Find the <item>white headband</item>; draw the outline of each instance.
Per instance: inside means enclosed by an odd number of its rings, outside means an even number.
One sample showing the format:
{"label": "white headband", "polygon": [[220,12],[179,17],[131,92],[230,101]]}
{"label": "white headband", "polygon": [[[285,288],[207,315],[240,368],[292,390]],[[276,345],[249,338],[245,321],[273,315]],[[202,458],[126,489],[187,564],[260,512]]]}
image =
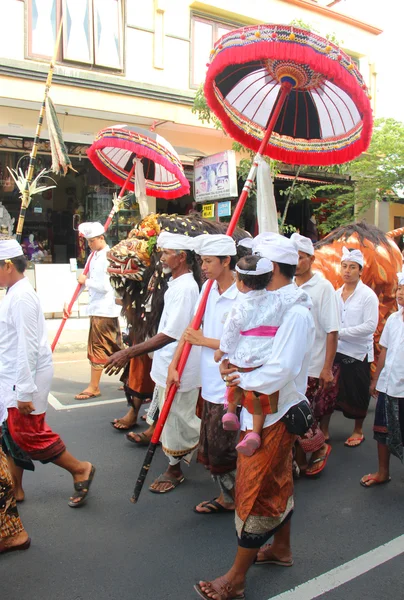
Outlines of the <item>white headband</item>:
{"label": "white headband", "polygon": [[158,236],[157,243],[157,247],[162,249],[179,250],[194,250],[194,238],[186,235],[172,233],[164,231]]}
{"label": "white headband", "polygon": [[198,255],[215,256],[233,256],[237,255],[235,242],[232,237],[222,234],[203,234],[193,238],[194,246],[194,250]]}
{"label": "white headband", "polygon": [[268,259],[264,257],[259,259],[256,265],[256,270],[254,271],[240,269],[237,264],[235,268],[239,274],[256,276],[269,273],[273,271],[273,266],[272,262]]}
{"label": "white headband", "polygon": [[314,254],[314,247],[312,241],[308,238],[297,233],[293,233],[290,239],[294,244],[297,250],[305,253],[311,256],[315,255]]}
{"label": "white headband", "polygon": [[398,283],[399,286],[404,285],[404,270],[401,272],[397,273]]}
{"label": "white headband", "polygon": [[23,256],[23,250],[20,244],[14,239],[9,239],[1,240],[0,238],[0,260],[7,260],[18,257]]}
{"label": "white headband", "polygon": [[361,251],[357,249],[354,249],[350,250],[344,246],[342,249],[342,255],[341,262],[349,261],[350,262],[354,262],[358,264],[362,267],[364,266],[364,259],[363,255]]}

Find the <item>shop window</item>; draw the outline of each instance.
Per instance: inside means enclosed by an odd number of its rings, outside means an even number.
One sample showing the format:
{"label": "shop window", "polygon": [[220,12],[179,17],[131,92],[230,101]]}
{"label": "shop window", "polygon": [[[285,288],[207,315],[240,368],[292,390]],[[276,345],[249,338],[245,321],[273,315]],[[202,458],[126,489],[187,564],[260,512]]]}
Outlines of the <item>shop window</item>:
{"label": "shop window", "polygon": [[208,19],[197,16],[192,16],[191,21],[191,53],[190,62],[191,66],[190,73],[190,87],[196,88],[204,81],[206,73],[206,65],[208,61],[211,49],[218,39],[228,32],[240,26],[241,25],[231,25]]}
{"label": "shop window", "polygon": [[122,16],[123,0],[28,0],[28,57],[36,59],[50,59],[53,54],[56,37],[61,20],[63,21],[62,40],[58,56],[58,61],[83,65],[103,69],[123,70],[123,21]]}

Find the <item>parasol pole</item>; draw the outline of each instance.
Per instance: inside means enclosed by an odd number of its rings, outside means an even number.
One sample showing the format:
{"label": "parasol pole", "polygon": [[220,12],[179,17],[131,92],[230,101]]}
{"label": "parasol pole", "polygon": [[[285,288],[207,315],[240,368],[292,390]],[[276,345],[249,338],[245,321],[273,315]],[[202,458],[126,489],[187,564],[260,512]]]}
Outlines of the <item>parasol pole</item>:
{"label": "parasol pole", "polygon": [[[226,235],[232,236],[234,232],[243,209],[256,176],[259,158],[263,155],[285,101],[293,86],[288,80],[281,83],[281,89],[276,103],[266,129],[264,136],[254,160],[228,227]],[[177,389],[173,383],[168,392],[164,404],[161,411],[138,478],[136,482],[131,502],[136,503],[139,497],[146,478],[162,432],[173,402]],[[193,320],[191,326],[195,330],[199,329],[202,321],[210,291],[214,281],[209,279],[197,311]],[[182,351],[177,368],[180,380],[192,347],[190,343],[186,342]]]}
{"label": "parasol pole", "polygon": [[30,203],[30,185],[33,179],[36,158],[41,131],[46,109],[46,103],[51,85],[61,38],[63,21],[61,20],[55,44],[53,56],[51,60],[45,86],[44,98],[41,106],[34,140],[30,155],[30,159],[26,177],[25,186],[22,195],[22,199],[20,213],[16,231],[16,239],[20,243],[25,219],[26,211]]}
{"label": "parasol pole", "polygon": [[[83,286],[78,284],[72,297],[67,309],[64,314],[62,321],[59,327],[51,346],[51,350],[54,351],[68,318],[67,314],[70,314],[76,301],[82,290]],[[133,175],[135,168],[135,162],[133,165],[124,184],[121,189],[116,202],[115,201],[104,226],[104,230],[106,233],[116,212],[119,211],[119,202],[123,197]],[[90,266],[94,253],[91,253],[86,263],[83,273],[84,275],[88,274]]]}

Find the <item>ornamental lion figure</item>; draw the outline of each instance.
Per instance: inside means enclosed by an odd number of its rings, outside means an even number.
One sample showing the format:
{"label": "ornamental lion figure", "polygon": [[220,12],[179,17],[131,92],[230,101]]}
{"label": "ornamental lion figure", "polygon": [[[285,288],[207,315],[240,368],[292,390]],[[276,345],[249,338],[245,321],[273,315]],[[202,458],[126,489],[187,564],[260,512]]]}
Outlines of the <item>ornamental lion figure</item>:
{"label": "ornamental lion figure", "polygon": [[364,222],[360,222],[337,228],[315,245],[315,269],[321,271],[326,278],[331,282],[337,290],[343,283],[340,273],[340,265],[343,246],[360,249],[364,256],[364,263],[362,281],[374,290],[379,299],[379,322],[375,336],[376,348],[376,356],[380,353],[379,342],[381,333],[388,317],[397,310],[396,296],[397,282],[396,273],[402,270],[402,258],[399,248],[391,238],[375,226]]}
{"label": "ornamental lion figure", "polygon": [[[183,215],[151,214],[139,222],[131,231],[127,239],[121,241],[109,251],[108,258],[110,265],[108,269],[112,284],[123,303],[123,314],[127,320],[130,329],[137,344],[156,334],[163,308],[164,294],[167,288],[168,277],[163,274],[156,245],[158,236],[161,231],[183,234],[193,237],[205,233],[225,233],[228,225],[224,223],[218,223],[204,219],[197,214]],[[248,237],[248,233],[241,229],[236,229],[234,236],[236,242],[243,238]],[[196,272],[199,267],[198,262],[195,267]],[[240,248],[241,255],[246,251]]]}

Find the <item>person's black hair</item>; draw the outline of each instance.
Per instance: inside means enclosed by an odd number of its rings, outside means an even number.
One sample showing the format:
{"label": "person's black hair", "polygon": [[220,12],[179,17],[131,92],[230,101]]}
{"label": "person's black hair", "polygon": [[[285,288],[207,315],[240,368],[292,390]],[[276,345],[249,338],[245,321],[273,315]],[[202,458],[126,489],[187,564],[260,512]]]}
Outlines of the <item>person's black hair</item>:
{"label": "person's black hair", "polygon": [[[363,267],[358,263],[357,263],[359,267],[359,271],[361,274]],[[357,249],[358,248],[348,248],[349,253],[350,252]]]}
{"label": "person's black hair", "polygon": [[[22,255],[17,257],[9,259],[12,263],[16,269],[18,273],[23,274],[25,271],[27,267],[27,262],[26,257]],[[5,260],[0,260],[0,266],[3,267],[7,264]]]}
{"label": "person's black hair", "polygon": [[[200,265],[199,261],[196,255],[193,251],[189,250],[183,250],[186,255],[186,261],[187,265],[191,268],[194,278],[198,285],[200,290],[202,286],[202,277]],[[181,252],[182,250],[176,251]]]}
{"label": "person's black hair", "polygon": [[226,258],[230,258],[230,261],[229,266],[230,270],[234,270],[237,263],[238,258],[237,255],[233,255],[235,256],[218,256],[219,259],[222,264]]}
{"label": "person's black hair", "polygon": [[291,279],[295,276],[296,268],[297,265],[292,265],[278,262],[279,270],[281,275],[282,275],[286,278]]}
{"label": "person's black hair", "polygon": [[[237,275],[240,281],[242,281],[244,285],[253,290],[261,290],[265,289],[268,285],[271,279],[272,271],[261,275],[249,275],[243,274],[237,271]],[[248,271],[256,271],[256,267],[258,262],[262,257],[258,255],[248,255],[238,260],[237,265],[240,269]]]}

